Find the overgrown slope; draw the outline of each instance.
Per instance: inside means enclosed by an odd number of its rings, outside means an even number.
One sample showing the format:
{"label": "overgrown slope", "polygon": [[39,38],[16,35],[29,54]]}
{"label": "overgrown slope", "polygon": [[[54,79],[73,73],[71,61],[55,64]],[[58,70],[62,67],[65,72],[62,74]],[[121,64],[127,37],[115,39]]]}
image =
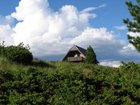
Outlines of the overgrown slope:
{"label": "overgrown slope", "polygon": [[118,105],[122,104],[126,105],[130,105],[134,104],[135,105],[140,104],[140,67],[133,63],[125,64],[118,69],[89,64],[79,63],[68,63],[64,62],[50,63],[46,63],[42,61],[35,61],[30,65],[26,66],[13,63],[10,62],[4,58],[0,58],[0,104],[3,105],[7,104],[10,105],[67,105]]}

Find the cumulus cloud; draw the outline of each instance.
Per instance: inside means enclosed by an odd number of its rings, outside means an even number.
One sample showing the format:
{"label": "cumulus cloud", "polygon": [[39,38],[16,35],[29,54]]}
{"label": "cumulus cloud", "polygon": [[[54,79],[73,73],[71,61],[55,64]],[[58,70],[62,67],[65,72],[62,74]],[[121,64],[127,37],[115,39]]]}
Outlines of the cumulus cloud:
{"label": "cumulus cloud", "polygon": [[7,16],[0,16],[0,43],[4,41],[5,41],[7,46],[8,45],[14,44],[13,41],[11,34],[14,32],[12,28],[12,23],[13,25],[14,19],[9,15]]}
{"label": "cumulus cloud", "polygon": [[[136,54],[133,53],[134,49],[129,49],[128,45],[125,41],[121,40],[117,40],[113,32],[104,27],[98,28],[91,27],[89,21],[97,17],[97,14],[94,14],[93,11],[106,6],[106,4],[101,5],[97,7],[89,7],[83,10],[79,11],[75,6],[71,5],[65,5],[61,7],[58,11],[54,11],[49,5],[49,4],[48,0],[21,0],[16,8],[15,12],[11,13],[11,15],[4,17],[3,18],[4,21],[0,22],[0,41],[3,40],[12,44],[20,44],[18,43],[22,42],[25,44],[29,44],[32,52],[33,52],[34,56],[41,56],[53,54],[61,54],[66,53],[69,48],[74,44],[80,45],[81,46],[85,48],[89,45],[93,46],[97,55],[98,59],[102,60],[105,59],[109,59],[118,61],[122,58],[126,59],[127,58],[127,54],[129,51],[131,55]],[[15,20],[16,18],[17,22],[14,27],[10,24]],[[122,29],[124,28],[122,27],[120,28],[118,27],[115,28]],[[106,64],[102,62],[101,64]]]}
{"label": "cumulus cloud", "polygon": [[115,29],[120,30],[126,30],[128,28],[124,25],[120,26],[114,26]]}
{"label": "cumulus cloud", "polygon": [[120,57],[120,51],[119,53],[120,49],[121,49],[125,46],[125,42],[121,40],[117,40],[114,35],[113,32],[108,31],[107,28],[86,28],[80,35],[74,38],[73,39],[70,43],[73,44],[82,45],[80,46],[85,46],[85,48],[89,45],[93,45],[94,48],[96,53],[97,53],[97,57],[99,57],[99,59],[114,59],[116,56],[116,59],[119,55]]}
{"label": "cumulus cloud", "polygon": [[10,45],[14,43],[13,42],[12,36],[9,35],[12,33],[13,33],[12,27],[9,25],[0,25],[0,43],[4,41],[6,42],[6,45]]}
{"label": "cumulus cloud", "polygon": [[[103,27],[104,28],[95,28],[87,27],[81,34],[81,35],[76,36],[78,37],[73,38],[73,40],[71,42],[72,44],[77,43],[77,44],[81,43],[85,43],[84,44],[88,42],[90,45],[90,43],[97,44],[95,43],[101,41],[106,41],[104,42],[109,41],[111,42],[109,43],[114,42],[115,39],[112,33],[112,32],[107,31],[107,29]],[[103,43],[96,43],[98,44],[102,44]]]}
{"label": "cumulus cloud", "polygon": [[[78,11],[76,7],[72,5],[65,5],[61,7],[58,11],[53,11],[50,7],[48,1],[49,0],[21,0],[16,8],[16,11],[9,16],[12,17],[18,21],[16,25],[12,28],[12,32],[8,34],[7,35],[12,38],[15,44],[19,44],[20,42],[24,42],[25,44],[29,44],[34,55],[38,56],[39,55],[53,54],[58,53],[64,53],[67,49],[65,46],[69,47],[74,44],[73,42],[84,33],[87,31],[89,26],[90,26],[89,21],[90,19],[95,18],[96,18],[97,15],[93,13],[89,13],[92,11],[106,6],[106,4],[101,5],[97,7],[90,7],[80,11]],[[2,35],[6,38],[1,38],[4,39],[8,39],[5,37],[6,35]]]}
{"label": "cumulus cloud", "polygon": [[[65,5],[57,11],[53,11],[49,6],[49,4],[47,0],[21,0],[18,7],[16,7],[16,12],[12,13],[12,15],[11,16],[19,21],[13,29],[15,33],[12,36],[14,40],[15,44],[17,44],[21,42],[23,42],[30,45],[31,49],[34,53],[35,55],[40,54],[44,55],[47,54],[53,54],[57,51],[58,53],[62,53],[67,49],[62,46],[68,46],[72,45],[69,42],[82,33],[85,29],[85,28],[89,26],[89,19],[97,17],[96,16],[96,14],[90,13],[89,12],[94,9],[90,9],[88,8],[78,12],[77,8],[72,5]],[[36,52],[40,51],[40,53]]]}

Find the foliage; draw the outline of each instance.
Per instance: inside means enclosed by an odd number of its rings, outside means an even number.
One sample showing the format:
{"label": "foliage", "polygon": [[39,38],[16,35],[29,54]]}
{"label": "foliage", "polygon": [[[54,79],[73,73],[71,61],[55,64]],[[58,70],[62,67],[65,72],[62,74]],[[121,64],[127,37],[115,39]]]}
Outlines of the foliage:
{"label": "foliage", "polygon": [[[126,3],[128,7],[128,9],[133,19],[134,20],[127,19],[129,18],[125,19],[124,18],[124,22],[127,26],[129,31],[132,32],[140,34],[140,0],[137,0],[136,4],[132,3],[131,1],[127,1]],[[137,50],[138,51],[140,52],[140,37],[136,37],[129,35],[128,36],[129,41],[133,46],[134,44],[134,46]]]}
{"label": "foliage", "polygon": [[96,58],[96,55],[92,47],[90,45],[87,49],[86,54],[86,62],[88,63],[92,63],[97,64],[98,62]]}
{"label": "foliage", "polygon": [[1,44],[0,42],[0,54],[2,57],[5,53],[5,46],[4,42],[5,44],[4,40]]}
{"label": "foliage", "polygon": [[0,46],[0,55],[3,56],[4,56],[10,60],[18,63],[26,64],[30,64],[32,62],[33,58],[32,54],[26,46],[25,48],[23,43],[21,43],[17,46],[6,46],[6,48],[3,42]]}
{"label": "foliage", "polygon": [[9,62],[7,59],[1,57],[0,62],[0,104],[3,105],[41,105],[98,105],[136,105],[140,104],[140,66],[132,62],[128,63],[129,64],[124,63],[120,68],[105,67],[97,65],[82,63],[75,63],[61,62],[51,63],[48,65],[53,65],[54,67],[51,66],[43,67],[33,65],[29,66],[24,66]]}

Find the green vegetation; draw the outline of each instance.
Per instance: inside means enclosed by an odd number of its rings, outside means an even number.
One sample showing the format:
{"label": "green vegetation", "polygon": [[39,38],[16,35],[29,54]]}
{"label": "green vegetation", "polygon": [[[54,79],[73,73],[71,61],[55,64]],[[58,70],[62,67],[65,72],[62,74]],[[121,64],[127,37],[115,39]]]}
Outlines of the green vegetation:
{"label": "green vegetation", "polygon": [[98,62],[96,58],[96,55],[92,47],[90,45],[87,49],[86,54],[86,61],[85,59],[86,63],[88,63],[93,64],[91,63],[97,64]]}
{"label": "green vegetation", "polygon": [[20,64],[18,64],[11,62],[5,58],[0,57],[0,105],[122,105],[136,105],[140,104],[140,66],[134,63],[123,64],[120,68],[116,68],[106,67],[101,66],[92,64],[78,63],[59,62],[51,63],[46,63],[42,61],[34,60],[33,63],[27,66]]}
{"label": "green vegetation", "polygon": [[[130,1],[127,1],[126,3],[128,7],[128,9],[130,13],[130,15],[131,15],[133,20],[127,19],[129,18],[125,19],[124,18],[124,22],[127,26],[129,31],[132,32],[136,33],[140,33],[140,0],[136,0],[136,3],[135,4]],[[136,36],[138,37],[136,37],[129,35],[128,36],[129,41],[137,50],[138,51],[140,52],[140,37]]]}
{"label": "green vegetation", "polygon": [[32,62],[33,58],[32,54],[29,50],[29,48],[23,46],[25,45],[22,43],[21,43],[17,46],[12,46],[14,45],[10,46],[5,46],[4,43],[4,41],[1,45],[0,43],[0,56],[3,56],[10,60],[14,62],[25,64],[30,64]]}

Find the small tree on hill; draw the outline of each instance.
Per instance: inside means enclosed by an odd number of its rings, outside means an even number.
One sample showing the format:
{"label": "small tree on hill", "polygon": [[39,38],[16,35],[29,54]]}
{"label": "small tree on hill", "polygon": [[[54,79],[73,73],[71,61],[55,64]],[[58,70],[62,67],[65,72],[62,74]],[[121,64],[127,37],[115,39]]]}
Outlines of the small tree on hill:
{"label": "small tree on hill", "polygon": [[[128,29],[130,32],[139,33],[140,35],[140,0],[135,0],[137,1],[136,4],[132,3],[131,1],[127,1],[126,4],[128,7],[128,11],[129,9],[130,15],[131,15],[133,20],[128,19],[128,18],[123,20],[126,25],[127,25]],[[140,37],[134,37],[130,35],[128,35],[128,39],[129,41],[137,50],[138,51],[140,52]]]}
{"label": "small tree on hill", "polygon": [[24,64],[28,64],[32,63],[33,57],[32,53],[29,51],[29,46],[26,47],[25,48],[23,43],[21,43],[17,46],[12,46],[14,45],[9,46],[5,46],[4,42],[0,43],[0,56],[6,57],[7,58],[11,61]]}
{"label": "small tree on hill", "polygon": [[92,47],[90,45],[87,49],[86,54],[86,63],[92,63],[97,64],[98,62],[96,58],[96,55]]}
{"label": "small tree on hill", "polygon": [[0,56],[3,56],[5,52],[5,46],[4,42],[5,44],[4,40],[1,44],[0,42]]}

